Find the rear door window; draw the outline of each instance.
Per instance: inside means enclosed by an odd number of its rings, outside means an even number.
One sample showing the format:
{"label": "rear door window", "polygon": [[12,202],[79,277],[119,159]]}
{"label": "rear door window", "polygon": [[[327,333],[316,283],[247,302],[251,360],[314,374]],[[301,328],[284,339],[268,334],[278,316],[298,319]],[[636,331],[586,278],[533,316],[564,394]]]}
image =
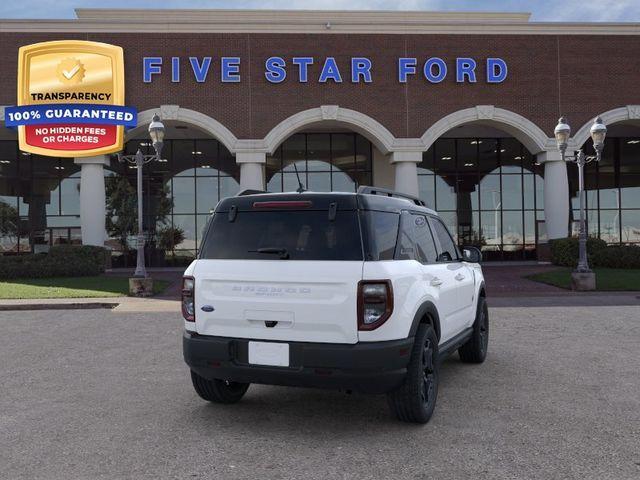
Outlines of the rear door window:
{"label": "rear door window", "polygon": [[426,216],[417,214],[411,215],[413,221],[413,225],[416,248],[416,259],[422,263],[432,263],[436,262],[437,256],[437,251],[429,224]]}
{"label": "rear door window", "polygon": [[439,243],[440,249],[439,261],[455,261],[459,259],[459,256],[457,248],[450,234],[445,226],[439,218],[430,218],[430,222],[433,232]]}
{"label": "rear door window", "polygon": [[203,243],[202,252],[200,258],[204,259],[295,260],[363,260],[361,237],[357,213],[353,211],[337,211],[334,220],[330,220],[327,211],[310,211],[240,211],[232,222],[225,211],[215,214]]}

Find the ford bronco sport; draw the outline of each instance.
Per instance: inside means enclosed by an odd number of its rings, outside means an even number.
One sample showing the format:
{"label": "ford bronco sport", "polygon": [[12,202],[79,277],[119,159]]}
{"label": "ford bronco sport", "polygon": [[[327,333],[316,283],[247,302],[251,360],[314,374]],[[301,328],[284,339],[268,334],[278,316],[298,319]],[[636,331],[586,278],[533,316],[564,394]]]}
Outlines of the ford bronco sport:
{"label": "ford bronco sport", "polygon": [[183,338],[184,359],[190,368],[193,385],[199,396],[211,402],[232,403],[239,401],[251,383],[278,385],[331,388],[387,395],[391,411],[402,421],[424,423],[433,415],[438,389],[439,363],[444,356],[457,350],[462,362],[481,363],[487,354],[489,326],[479,251],[473,247],[464,248],[461,255],[443,221],[419,199],[372,187],[361,187],[357,193],[247,193],[220,201],[208,225],[199,257],[187,268],[183,281],[182,302],[185,330]]}

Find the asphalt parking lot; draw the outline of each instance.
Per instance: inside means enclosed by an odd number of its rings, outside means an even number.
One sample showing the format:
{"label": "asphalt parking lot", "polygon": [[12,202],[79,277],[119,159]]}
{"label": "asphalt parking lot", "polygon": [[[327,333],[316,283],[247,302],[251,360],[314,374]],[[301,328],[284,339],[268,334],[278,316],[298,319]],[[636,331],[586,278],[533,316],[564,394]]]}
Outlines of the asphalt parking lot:
{"label": "asphalt parking lot", "polygon": [[172,313],[123,314],[106,310],[13,312],[0,312],[0,479],[194,478],[327,479],[563,478],[640,479],[640,306],[599,307],[493,308],[489,359],[481,366],[463,365],[453,356],[443,364],[438,404],[432,421],[424,426],[404,425],[390,418],[384,397],[349,395],[338,392],[259,386],[252,386],[242,403],[234,406],[214,406],[200,400],[193,391],[181,354],[181,320]]}

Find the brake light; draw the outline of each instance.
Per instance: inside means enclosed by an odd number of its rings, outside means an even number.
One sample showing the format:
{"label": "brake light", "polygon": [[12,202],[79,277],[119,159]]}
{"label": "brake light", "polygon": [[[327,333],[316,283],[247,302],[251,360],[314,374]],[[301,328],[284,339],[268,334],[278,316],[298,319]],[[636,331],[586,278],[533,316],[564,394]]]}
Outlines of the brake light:
{"label": "brake light", "polygon": [[264,201],[260,202],[253,202],[253,208],[270,208],[274,209],[283,208],[311,208],[313,204],[311,201]]}
{"label": "brake light", "polygon": [[181,308],[183,316],[186,321],[195,322],[195,278],[188,276],[183,277],[182,290]]}
{"label": "brake light", "polygon": [[358,330],[373,330],[381,326],[391,315],[393,311],[393,294],[392,285],[390,280],[369,280],[365,281],[360,281],[358,285],[358,303],[357,307],[358,319]]}

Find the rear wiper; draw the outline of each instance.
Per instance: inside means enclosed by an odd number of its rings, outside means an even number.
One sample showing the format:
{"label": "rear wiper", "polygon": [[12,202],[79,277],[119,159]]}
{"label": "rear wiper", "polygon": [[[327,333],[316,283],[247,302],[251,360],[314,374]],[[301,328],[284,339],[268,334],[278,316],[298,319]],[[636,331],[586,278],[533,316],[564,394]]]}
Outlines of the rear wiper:
{"label": "rear wiper", "polygon": [[256,250],[249,250],[250,253],[274,254],[280,255],[280,259],[289,259],[290,257],[289,253],[286,248],[270,247],[263,247],[265,248],[260,248]]}

